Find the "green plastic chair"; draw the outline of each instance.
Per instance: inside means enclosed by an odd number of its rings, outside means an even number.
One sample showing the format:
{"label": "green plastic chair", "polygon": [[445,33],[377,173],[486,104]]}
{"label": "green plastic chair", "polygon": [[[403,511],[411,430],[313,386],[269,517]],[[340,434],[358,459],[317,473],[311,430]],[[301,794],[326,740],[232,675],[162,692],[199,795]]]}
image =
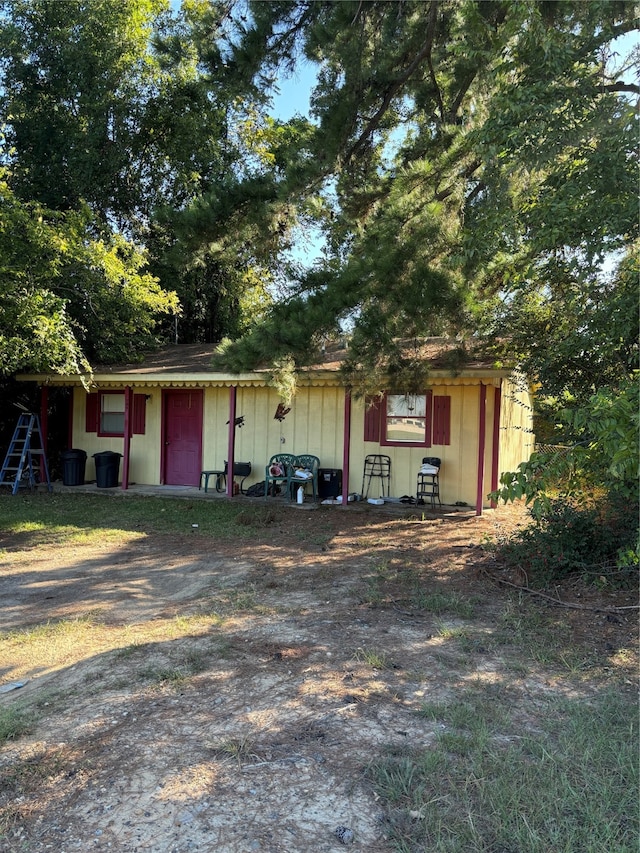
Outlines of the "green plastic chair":
{"label": "green plastic chair", "polygon": [[[295,464],[292,470],[289,482],[289,492],[291,499],[295,499],[296,486],[312,483],[313,493],[313,501],[315,502],[318,498],[319,493],[318,482],[318,476],[320,460],[317,456],[309,454],[303,454],[295,457]],[[303,469],[308,471],[312,474],[312,478],[297,478],[295,475],[295,469]]]}
{"label": "green plastic chair", "polygon": [[[296,463],[296,456],[288,453],[280,453],[272,456],[267,465],[265,471],[265,499],[269,494],[270,486],[273,485],[273,491],[274,497],[277,493],[277,487],[284,484],[287,492],[290,494],[289,489],[289,483],[290,477],[293,472],[293,467]],[[282,468],[282,474],[271,473],[273,468],[278,465]]]}

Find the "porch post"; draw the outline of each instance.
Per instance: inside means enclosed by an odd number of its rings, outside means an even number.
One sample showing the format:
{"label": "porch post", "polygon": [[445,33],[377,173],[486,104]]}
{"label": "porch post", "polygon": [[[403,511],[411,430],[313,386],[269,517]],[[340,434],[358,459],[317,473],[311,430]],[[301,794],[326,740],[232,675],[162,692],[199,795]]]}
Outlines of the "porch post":
{"label": "porch post", "polygon": [[67,405],[67,449],[71,449],[73,445],[74,410],[74,406],[75,390],[73,386],[71,388],[71,392],[68,398]]}
{"label": "porch post", "polygon": [[[42,385],[40,389],[40,417],[41,435],[42,447],[45,457],[47,456],[48,434],[48,386]],[[41,481],[45,480],[45,460],[43,456],[40,461],[40,473]]]}
{"label": "porch post", "polygon": [[345,389],[344,414],[343,441],[343,461],[342,466],[343,470],[342,491],[342,506],[347,508],[348,504],[349,484],[350,448],[351,416],[351,394],[349,389]]}
{"label": "porch post", "polygon": [[[501,386],[494,389],[493,435],[492,446],[491,492],[497,491],[499,476],[499,439],[501,407]],[[493,499],[491,503],[492,508],[496,508],[497,504]]]}
{"label": "porch post", "polygon": [[237,393],[237,386],[230,386],[229,393],[229,422],[228,445],[228,459],[226,489],[226,494],[229,498],[233,496],[233,474],[235,454],[235,426]]}
{"label": "porch post", "polygon": [[486,386],[481,382],[479,390],[480,398],[478,436],[477,486],[476,507],[476,516],[481,516],[483,509],[484,477],[484,461],[486,434]]}
{"label": "porch post", "polygon": [[122,489],[127,490],[129,486],[130,448],[132,421],[132,410],[133,394],[131,386],[125,386],[124,395],[124,427],[123,456]]}

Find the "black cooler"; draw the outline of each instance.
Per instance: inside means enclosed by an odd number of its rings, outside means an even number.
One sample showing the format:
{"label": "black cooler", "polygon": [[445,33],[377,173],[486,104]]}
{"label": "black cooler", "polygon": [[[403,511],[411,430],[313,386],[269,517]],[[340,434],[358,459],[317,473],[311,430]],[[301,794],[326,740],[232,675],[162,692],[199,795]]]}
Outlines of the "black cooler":
{"label": "black cooler", "polygon": [[321,500],[331,498],[335,498],[342,494],[342,469],[337,469],[319,468],[318,473],[318,486],[319,496]]}

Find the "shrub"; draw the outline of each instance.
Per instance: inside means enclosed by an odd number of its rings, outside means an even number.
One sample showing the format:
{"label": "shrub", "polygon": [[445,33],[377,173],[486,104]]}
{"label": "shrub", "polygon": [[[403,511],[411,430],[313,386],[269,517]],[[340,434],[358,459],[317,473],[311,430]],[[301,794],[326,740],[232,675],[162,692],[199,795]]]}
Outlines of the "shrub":
{"label": "shrub", "polygon": [[572,575],[583,575],[596,581],[620,585],[630,584],[638,568],[638,545],[637,540],[638,504],[610,497],[589,505],[558,499],[551,499],[531,525],[514,535],[500,550],[498,556],[508,568],[516,568],[525,572],[531,586],[544,586]]}

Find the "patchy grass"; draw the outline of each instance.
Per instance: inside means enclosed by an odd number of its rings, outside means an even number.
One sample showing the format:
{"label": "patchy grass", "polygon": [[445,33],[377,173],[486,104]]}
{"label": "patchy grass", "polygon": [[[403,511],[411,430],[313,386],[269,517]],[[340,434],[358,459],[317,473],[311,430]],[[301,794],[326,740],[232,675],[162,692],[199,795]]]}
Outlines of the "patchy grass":
{"label": "patchy grass", "polygon": [[253,761],[258,757],[254,750],[254,744],[251,738],[244,736],[217,742],[211,742],[206,744],[207,748],[211,750],[214,755],[225,760],[232,760],[240,766],[244,763]]}
{"label": "patchy grass", "polygon": [[254,536],[256,531],[272,524],[278,519],[278,511],[257,506],[254,513],[229,501],[209,501],[113,495],[76,495],[42,493],[24,496],[0,495],[0,543],[6,548],[10,537],[12,547],[37,547],[45,545],[102,544],[116,542],[126,534],[128,538],[138,538],[150,533],[210,536],[223,540],[233,539],[246,540]]}
{"label": "patchy grass", "polygon": [[33,721],[33,714],[27,712],[20,708],[2,708],[0,711],[0,744],[6,741],[20,736],[29,732]]}
{"label": "patchy grass", "polygon": [[383,670],[391,667],[392,666],[386,654],[377,650],[360,648],[361,649],[356,650],[354,657],[357,661],[361,662],[374,669]]}
{"label": "patchy grass", "polygon": [[371,762],[367,771],[377,793],[387,805],[386,816],[395,850],[406,852],[428,850],[432,853],[467,853],[471,851],[525,851],[531,853],[563,851],[632,853],[637,850],[637,709],[632,697],[607,692],[590,699],[547,697],[540,699],[535,727],[523,717],[518,705],[480,689],[464,692],[450,702],[426,703],[420,713],[437,725],[433,744],[426,749],[388,749],[387,754]]}
{"label": "patchy grass", "polygon": [[437,616],[445,614],[458,616],[464,619],[472,618],[474,610],[474,602],[467,597],[455,592],[426,592],[420,585],[415,586],[411,600],[412,606],[417,609],[431,613]]}
{"label": "patchy grass", "polygon": [[[181,649],[181,642],[188,643],[199,637],[215,636],[224,624],[223,618],[217,614],[188,615],[131,626],[105,625],[91,615],[77,619],[50,622],[27,629],[0,634],[0,666],[13,681],[35,673],[42,678],[100,654],[104,656],[107,680],[115,678],[126,663],[148,657],[155,647],[167,644],[179,660],[148,665],[138,673],[140,678],[158,683],[182,681],[203,669],[206,663],[200,650]],[[0,727],[0,744],[3,739]]]}
{"label": "patchy grass", "polygon": [[[30,850],[64,824],[68,846],[80,847],[99,830],[115,852],[135,849],[132,833],[152,825],[155,836],[144,841],[149,849],[179,848],[185,833],[174,817],[185,813],[199,850],[212,842],[204,806],[216,792],[216,812],[242,815],[250,802],[252,839],[262,847],[272,844],[275,817],[284,801],[288,815],[304,814],[305,849],[323,849],[333,842],[339,807],[361,820],[355,836],[360,848],[415,853],[628,853],[637,846],[637,709],[631,693],[637,667],[627,598],[588,586],[584,612],[564,610],[527,596],[487,586],[475,561],[484,559],[483,549],[466,547],[494,530],[489,519],[420,525],[376,512],[335,513],[325,508],[307,514],[223,502],[80,495],[0,497],[0,561],[13,629],[0,634],[0,671],[3,681],[30,680],[24,689],[0,697],[0,848]],[[107,838],[103,818],[92,803],[99,792],[120,835]],[[319,811],[316,830],[309,830],[310,801]],[[225,837],[219,849],[237,847],[238,838]],[[150,820],[137,824],[136,810],[150,813]],[[105,780],[118,779],[113,799]],[[163,797],[143,799],[157,785]]]}

